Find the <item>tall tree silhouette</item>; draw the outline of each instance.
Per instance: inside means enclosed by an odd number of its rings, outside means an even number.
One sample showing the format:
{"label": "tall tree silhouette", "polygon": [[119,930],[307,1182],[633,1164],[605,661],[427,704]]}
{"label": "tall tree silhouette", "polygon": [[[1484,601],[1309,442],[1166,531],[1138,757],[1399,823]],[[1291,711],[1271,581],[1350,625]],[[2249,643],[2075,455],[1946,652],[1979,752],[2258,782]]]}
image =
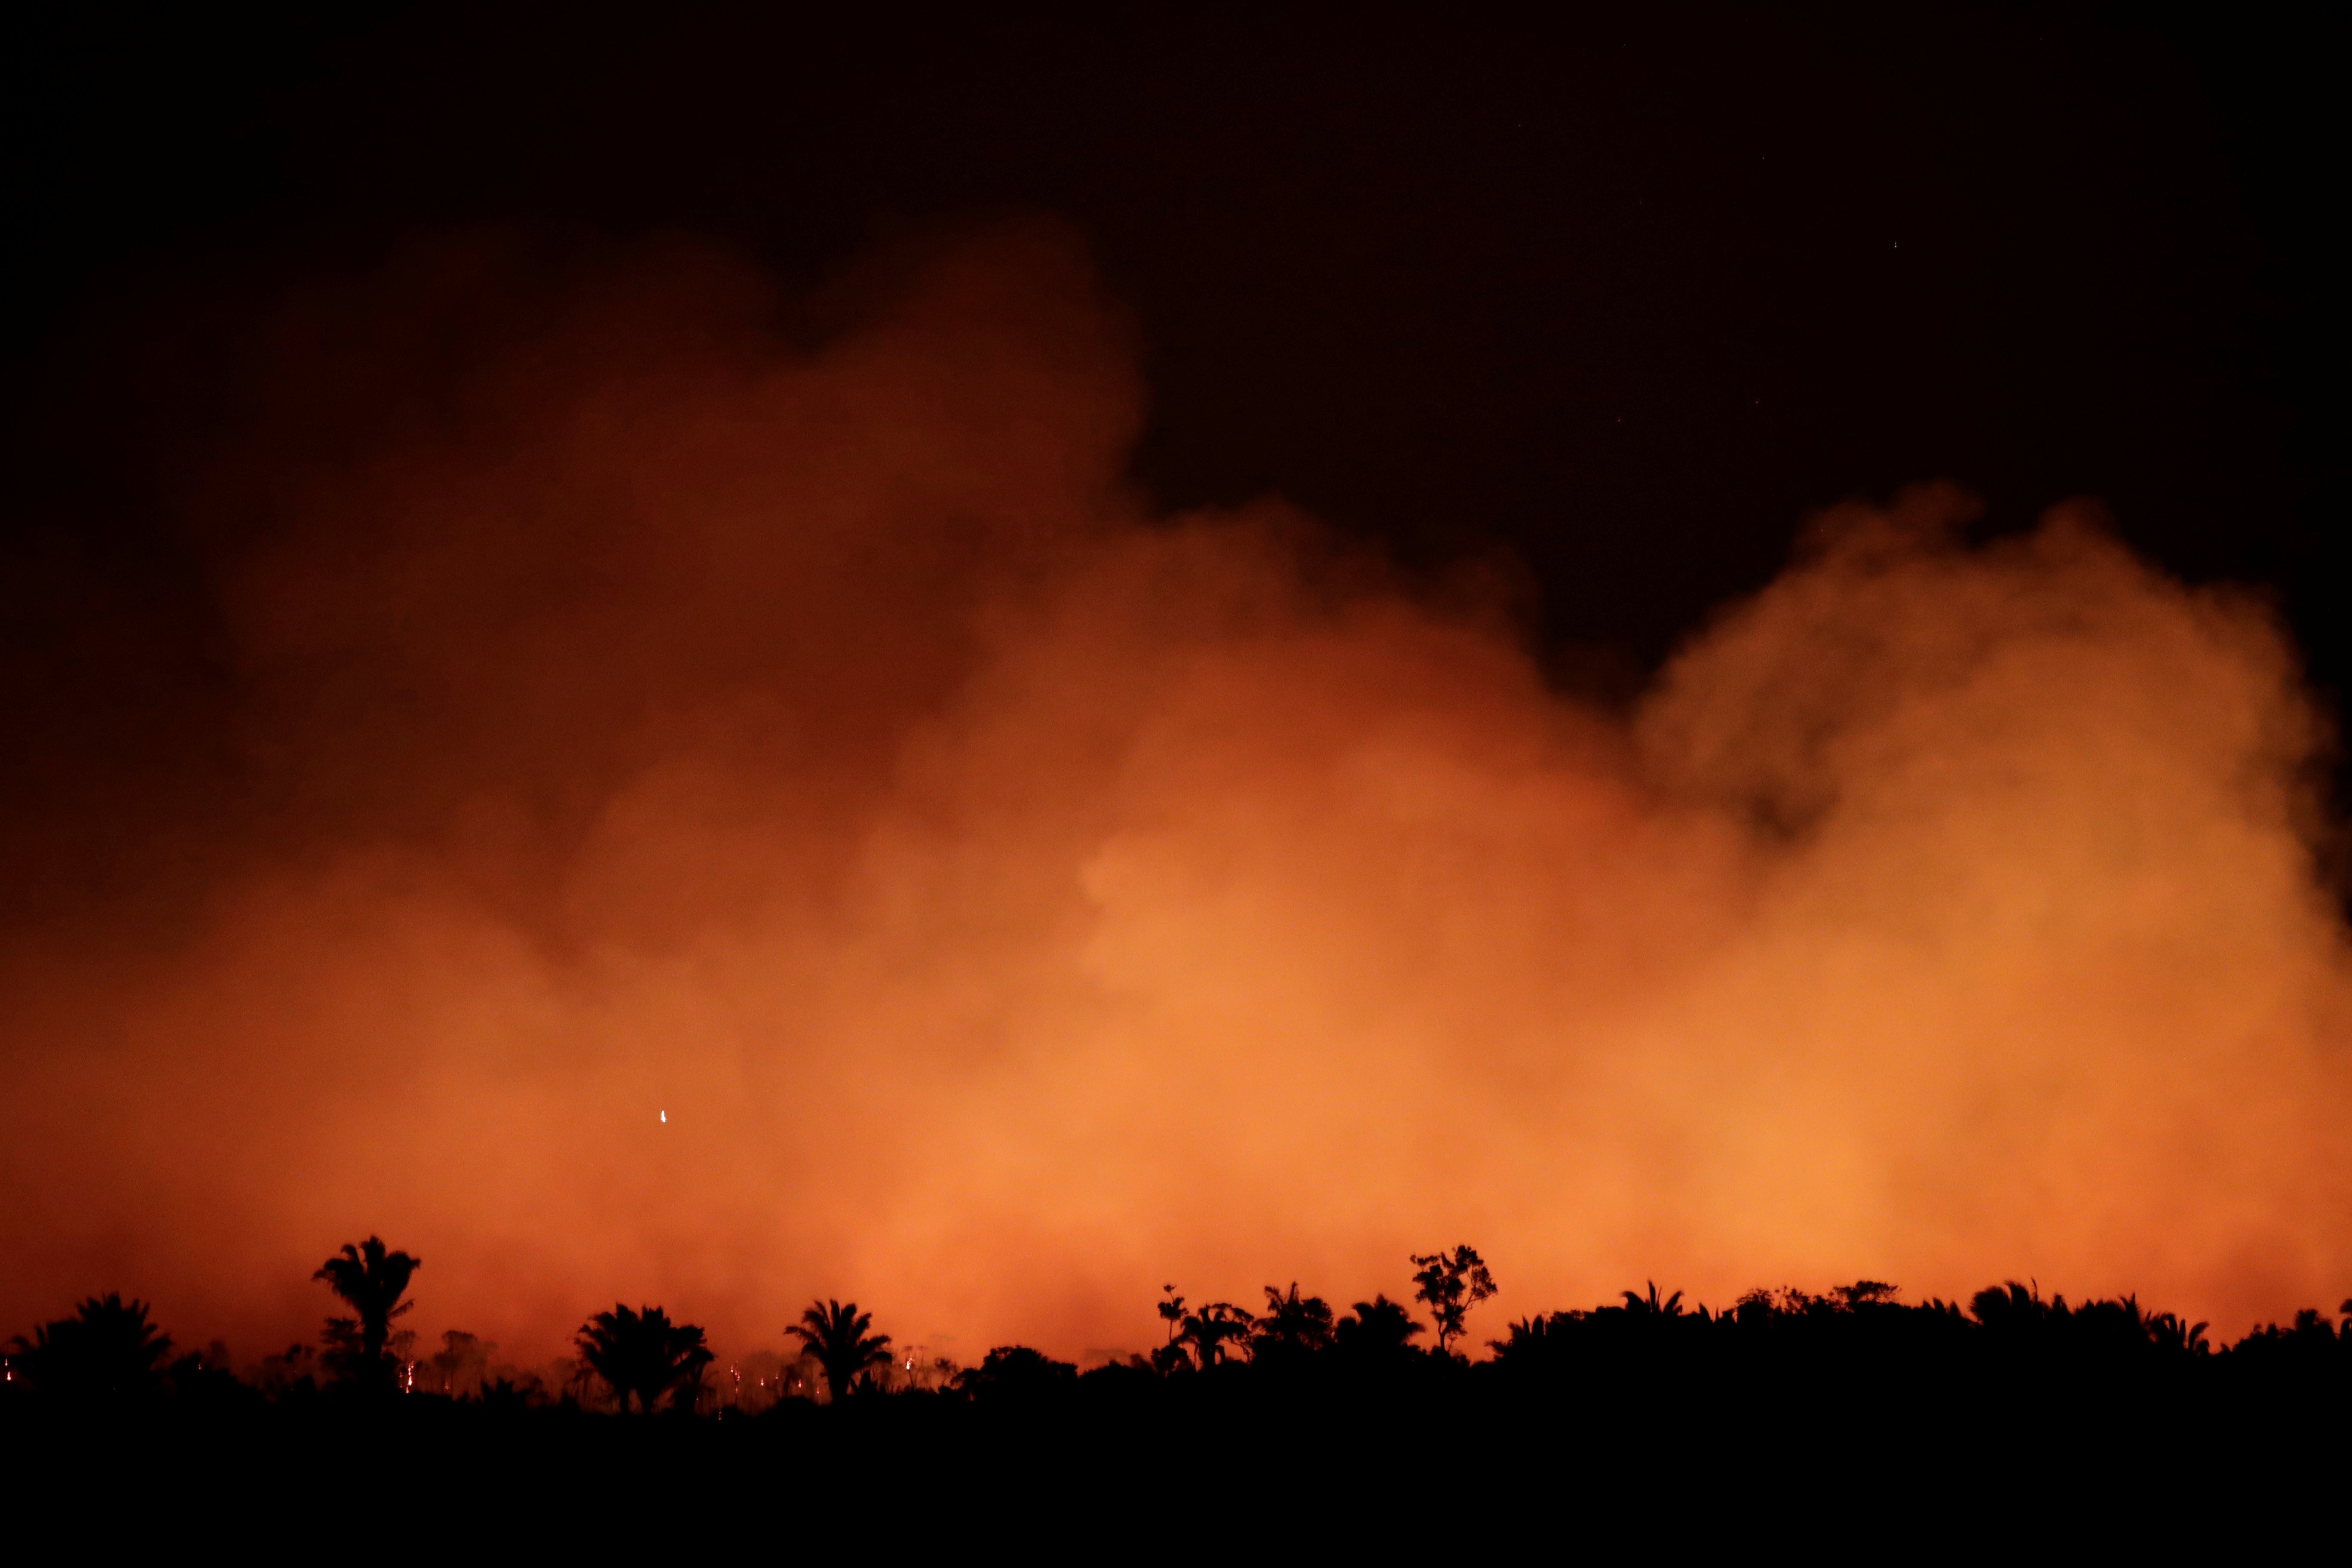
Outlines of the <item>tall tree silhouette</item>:
{"label": "tall tree silhouette", "polygon": [[169,1352],[173,1342],[150,1321],[148,1304],[137,1299],[126,1303],[117,1292],[84,1300],[72,1316],[37,1327],[32,1342],[17,1336],[13,1353],[32,1388],[45,1395],[71,1401],[116,1403],[152,1394],[160,1390],[159,1364]]}
{"label": "tall tree silhouette", "polygon": [[386,1352],[393,1320],[410,1311],[415,1303],[401,1300],[422,1260],[402,1251],[388,1251],[380,1237],[373,1236],[358,1246],[345,1244],[340,1256],[329,1258],[313,1276],[352,1309],[357,1318],[329,1318],[325,1331],[329,1362],[341,1374],[365,1386],[389,1392],[397,1371]]}
{"label": "tall tree silhouette", "polygon": [[635,1312],[618,1303],[613,1310],[593,1315],[574,1340],[585,1362],[615,1392],[623,1415],[628,1413],[630,1394],[635,1394],[641,1412],[650,1414],[665,1394],[673,1394],[677,1408],[690,1411],[703,1368],[714,1359],[700,1326],[669,1321],[663,1308],[646,1307]]}
{"label": "tall tree silhouette", "polygon": [[1167,1325],[1167,1342],[1151,1353],[1150,1364],[1164,1376],[1192,1371],[1192,1363],[1184,1344],[1180,1342],[1186,1316],[1186,1299],[1172,1283],[1163,1285],[1163,1299],[1156,1304],[1156,1311]]}
{"label": "tall tree silhouette", "polygon": [[861,1377],[889,1361],[889,1335],[868,1335],[872,1315],[858,1312],[855,1302],[814,1301],[803,1313],[801,1322],[785,1329],[786,1333],[799,1339],[807,1352],[818,1359],[832,1399],[838,1403],[856,1389]]}
{"label": "tall tree silhouette", "polygon": [[1185,1315],[1186,1298],[1177,1292],[1174,1283],[1163,1285],[1163,1300],[1157,1303],[1156,1311],[1168,1325],[1168,1343],[1172,1346],[1181,1330]]}
{"label": "tall tree silhouette", "polygon": [[1496,1293],[1496,1288],[1486,1265],[1473,1247],[1459,1244],[1450,1254],[1444,1251],[1427,1256],[1412,1256],[1411,1260],[1415,1266],[1416,1298],[1426,1304],[1436,1325],[1440,1355],[1449,1353],[1452,1341],[1465,1332],[1467,1310]]}
{"label": "tall tree silhouette", "polygon": [[452,1329],[443,1333],[444,1348],[428,1358],[438,1393],[456,1397],[465,1393],[467,1384],[479,1384],[487,1370],[490,1356],[498,1348],[495,1342],[485,1341],[468,1331]]}

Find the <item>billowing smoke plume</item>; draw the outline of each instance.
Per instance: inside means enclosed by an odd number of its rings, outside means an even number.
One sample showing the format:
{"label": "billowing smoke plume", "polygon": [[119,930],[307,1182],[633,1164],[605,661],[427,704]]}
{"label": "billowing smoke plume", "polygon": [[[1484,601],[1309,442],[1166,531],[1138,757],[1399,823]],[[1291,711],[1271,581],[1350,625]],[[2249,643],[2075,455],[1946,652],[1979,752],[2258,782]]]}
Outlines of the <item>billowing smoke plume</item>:
{"label": "billowing smoke plume", "polygon": [[2277,629],[2254,602],[2168,582],[2082,519],[1981,550],[1956,542],[1963,501],[1938,490],[1816,520],[1785,577],[1696,635],[1627,715],[1559,696],[1500,617],[1444,607],[1279,506],[1155,518],[1120,480],[1142,395],[1120,326],[1074,245],[1023,232],[898,265],[810,304],[727,262],[677,255],[550,282],[499,247],[442,248],[279,313],[241,416],[181,489],[219,610],[235,811],[204,816],[200,901],[167,940],[67,940],[37,921],[5,939],[0,1315],[20,1325],[100,1288],[147,1293],[185,1340],[223,1331],[257,1349],[310,1330],[326,1301],[308,1274],[338,1243],[374,1231],[424,1258],[421,1318],[545,1354],[598,1306],[658,1300],[735,1346],[770,1345],[812,1293],[855,1297],[903,1338],[979,1349],[1148,1344],[1160,1284],[1241,1300],[1293,1277],[1341,1300],[1404,1284],[1406,1252],[1474,1240],[1504,1280],[1498,1314],[1589,1302],[1650,1276],[1719,1303],[1747,1287],[1871,1277],[1947,1296],[2010,1274],[2076,1293],[2131,1289],[2230,1329],[2352,1289],[2352,994],[2303,784],[2327,737]]}

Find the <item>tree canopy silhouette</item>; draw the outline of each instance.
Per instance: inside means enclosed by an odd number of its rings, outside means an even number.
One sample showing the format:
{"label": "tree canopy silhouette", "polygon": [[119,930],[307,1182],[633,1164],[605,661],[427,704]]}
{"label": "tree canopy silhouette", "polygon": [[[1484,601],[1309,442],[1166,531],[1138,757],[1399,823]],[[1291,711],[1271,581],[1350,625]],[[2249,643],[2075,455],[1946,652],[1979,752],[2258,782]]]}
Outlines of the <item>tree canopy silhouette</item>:
{"label": "tree canopy silhouette", "polygon": [[1255,1320],[1245,1310],[1229,1302],[1210,1302],[1183,1319],[1180,1342],[1191,1345],[1201,1370],[1223,1363],[1226,1354],[1226,1346],[1238,1341],[1244,1343]]}
{"label": "tree canopy silhouette", "polygon": [[1076,1384],[1077,1373],[1076,1364],[1055,1360],[1028,1346],[993,1347],[978,1367],[968,1368],[955,1375],[955,1388],[977,1399],[1034,1401],[1050,1397]]}
{"label": "tree canopy silhouette", "polygon": [[1264,1287],[1268,1306],[1257,1319],[1251,1341],[1253,1357],[1256,1359],[1295,1357],[1328,1348],[1334,1332],[1334,1314],[1328,1303],[1319,1297],[1302,1296],[1297,1280],[1292,1282],[1286,1293],[1270,1285]]}
{"label": "tree canopy silhouette", "polygon": [[867,1334],[872,1315],[858,1312],[856,1303],[829,1300],[813,1303],[803,1312],[801,1322],[783,1331],[801,1341],[805,1350],[816,1358],[824,1373],[831,1398],[839,1402],[857,1388],[861,1378],[889,1361],[890,1336]]}
{"label": "tree canopy silhouette", "polygon": [[703,1370],[713,1359],[701,1327],[683,1322],[672,1323],[662,1308],[647,1306],[635,1312],[618,1303],[613,1310],[594,1314],[583,1327],[575,1342],[589,1367],[614,1391],[622,1413],[628,1413],[630,1394],[636,1395],[640,1411],[650,1415],[665,1394],[672,1395],[676,1407],[690,1413]]}
{"label": "tree canopy silhouette", "polygon": [[1186,1299],[1171,1282],[1162,1287],[1162,1300],[1156,1304],[1156,1313],[1166,1323],[1167,1336],[1165,1342],[1150,1353],[1150,1364],[1164,1376],[1193,1370],[1186,1344],[1180,1341],[1186,1315]]}
{"label": "tree canopy silhouette", "polygon": [[1414,1351],[1410,1339],[1426,1331],[1425,1326],[1414,1320],[1405,1307],[1378,1293],[1372,1300],[1356,1302],[1350,1314],[1339,1320],[1334,1326],[1333,1342],[1335,1349],[1356,1358],[1388,1359]]}
{"label": "tree canopy silhouette", "polygon": [[[2190,1324],[2172,1312],[2153,1314],[2146,1321],[2151,1342],[2160,1349],[2179,1354],[2202,1356],[2210,1354],[2211,1347],[2207,1338],[2208,1322],[2200,1321]],[[2352,1315],[2352,1302],[2347,1302],[2343,1310]]]}
{"label": "tree canopy silhouette", "polygon": [[110,1293],[83,1300],[72,1316],[38,1326],[31,1342],[20,1336],[14,1341],[14,1358],[30,1385],[41,1394],[78,1402],[121,1402],[147,1396],[161,1390],[160,1364],[171,1350],[173,1341],[150,1321],[148,1303]]}
{"label": "tree canopy silhouette", "polygon": [[[947,1394],[1034,1421],[1214,1420],[1252,1409],[1302,1409],[1301,1395],[1333,1396],[1349,1418],[1401,1397],[1414,1409],[1500,1412],[1554,1408],[1562,1396],[1628,1410],[1648,1402],[1797,1395],[1827,1409],[1865,1389],[1901,1386],[1929,1408],[1992,1415],[1995,1400],[2050,1390],[2197,1408],[2230,1423],[2273,1399],[2336,1409],[2352,1384],[2352,1326],[2308,1309],[2223,1347],[2207,1340],[2208,1325],[2143,1309],[2133,1295],[2074,1303],[2013,1279],[1979,1292],[1968,1302],[1903,1303],[1893,1283],[1862,1279],[1815,1296],[1791,1288],[1749,1290],[1719,1313],[1649,1281],[1601,1306],[1521,1318],[1494,1341],[1492,1362],[1474,1366],[1455,1349],[1468,1310],[1496,1289],[1475,1247],[1412,1258],[1419,1295],[1440,1322],[1433,1353],[1413,1344],[1429,1329],[1401,1303],[1379,1294],[1341,1317],[1297,1283],[1265,1287],[1262,1315],[1217,1300],[1191,1309],[1171,1284],[1157,1305],[1170,1339],[1150,1359],[1114,1352],[1088,1373],[1026,1346],[999,1346],[961,1375],[940,1360],[937,1376],[879,1379],[892,1343],[853,1302],[814,1301],[787,1332],[822,1368],[831,1399],[874,1393],[877,1419],[925,1404],[878,1395]],[[263,1360],[251,1384],[235,1375],[222,1345],[175,1361],[146,1303],[109,1294],[11,1342],[0,1414],[91,1407],[120,1414],[152,1394],[178,1417],[320,1410],[310,1351],[299,1343]],[[467,1411],[429,1415],[437,1402],[419,1402],[420,1421],[534,1419],[564,1394],[611,1389],[621,1415],[697,1411],[713,1358],[701,1327],[617,1304],[581,1326],[576,1366],[552,1380],[488,1365],[495,1346],[452,1329],[440,1353],[416,1364],[421,1386],[459,1400],[479,1389]],[[355,1314],[328,1326],[338,1369],[370,1388],[389,1387],[415,1258],[369,1237],[317,1271]],[[786,1379],[753,1405],[741,1399],[753,1374],[721,1394],[722,1413],[750,1415],[783,1395]]]}
{"label": "tree canopy silhouette", "polygon": [[[1684,1310],[1682,1306],[1683,1292],[1676,1290],[1662,1300],[1657,1285],[1653,1281],[1645,1281],[1647,1295],[1629,1289],[1620,1291],[1626,1313],[1638,1318],[1668,1319],[1681,1316]],[[1840,1287],[1842,1292],[1854,1288]],[[1853,1298],[1842,1298],[1851,1304]],[[1864,1300],[1877,1300],[1874,1295]]]}
{"label": "tree canopy silhouette", "polygon": [[452,1396],[464,1394],[468,1384],[478,1385],[488,1365],[490,1356],[498,1348],[494,1342],[487,1342],[466,1331],[445,1330],[443,1349],[428,1358],[438,1393]]}
{"label": "tree canopy silhouette", "polygon": [[1460,1244],[1449,1253],[1442,1250],[1430,1256],[1412,1256],[1417,1299],[1426,1304],[1436,1325],[1439,1354],[1449,1354],[1452,1342],[1465,1332],[1467,1310],[1496,1293],[1496,1286],[1475,1247]]}
{"label": "tree canopy silhouette", "polygon": [[1175,1284],[1163,1284],[1163,1299],[1155,1306],[1156,1312],[1167,1325],[1167,1342],[1172,1346],[1181,1330],[1185,1315],[1186,1299],[1178,1292]]}
{"label": "tree canopy silhouette", "polygon": [[324,1332],[329,1363],[343,1376],[361,1384],[387,1391],[394,1386],[396,1369],[387,1351],[393,1320],[409,1312],[415,1303],[401,1300],[422,1260],[403,1251],[388,1251],[380,1237],[372,1235],[359,1246],[345,1243],[339,1257],[330,1258],[313,1276],[352,1309],[356,1318],[329,1318]]}

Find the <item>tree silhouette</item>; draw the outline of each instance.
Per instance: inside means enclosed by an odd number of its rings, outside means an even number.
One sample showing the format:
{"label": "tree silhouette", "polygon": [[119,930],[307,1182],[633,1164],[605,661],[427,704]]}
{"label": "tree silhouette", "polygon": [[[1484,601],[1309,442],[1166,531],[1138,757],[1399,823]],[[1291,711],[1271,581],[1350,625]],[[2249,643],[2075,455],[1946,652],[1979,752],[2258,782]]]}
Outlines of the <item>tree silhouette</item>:
{"label": "tree silhouette", "polygon": [[1295,1356],[1328,1348],[1332,1341],[1335,1317],[1328,1302],[1318,1297],[1302,1297],[1297,1281],[1293,1281],[1286,1293],[1270,1285],[1264,1287],[1267,1301],[1266,1310],[1257,1320],[1251,1342],[1253,1355],[1257,1358]]}
{"label": "tree silhouette", "polygon": [[961,1371],[953,1378],[955,1388],[977,1399],[1033,1402],[1052,1396],[1076,1384],[1078,1371],[1074,1363],[1057,1361],[1026,1346],[1002,1346],[991,1350],[980,1366]]}
{"label": "tree silhouette", "polygon": [[530,1392],[508,1377],[501,1376],[494,1379],[486,1379],[478,1385],[475,1397],[485,1409],[511,1413],[528,1408],[533,1396]]}
{"label": "tree silhouette", "polygon": [[1832,1287],[1831,1294],[1845,1309],[1850,1310],[1873,1306],[1892,1305],[1900,1288],[1889,1282],[1861,1279],[1851,1284]]}
{"label": "tree silhouette", "polygon": [[371,1236],[361,1245],[345,1244],[340,1256],[329,1258],[312,1278],[325,1284],[357,1314],[356,1318],[330,1318],[326,1326],[327,1360],[341,1374],[368,1387],[389,1393],[394,1384],[395,1369],[385,1349],[391,1338],[391,1321],[412,1310],[414,1303],[400,1300],[422,1260],[404,1252],[388,1252],[380,1237]]}
{"label": "tree silhouette", "polygon": [[1444,1251],[1429,1256],[1414,1256],[1410,1259],[1415,1266],[1416,1298],[1427,1305],[1437,1328],[1439,1354],[1449,1354],[1451,1342],[1465,1331],[1467,1310],[1497,1291],[1486,1267],[1474,1247],[1459,1244],[1450,1254]]}
{"label": "tree silhouette", "polygon": [[258,1394],[237,1377],[230,1365],[226,1345],[216,1339],[203,1351],[187,1352],[168,1363],[163,1381],[171,1396],[184,1406],[219,1412],[250,1408]]}
{"label": "tree silhouette", "polygon": [[[1683,1314],[1682,1300],[1683,1292],[1677,1290],[1662,1301],[1654,1280],[1645,1281],[1647,1288],[1646,1295],[1628,1289],[1620,1292],[1629,1315],[1639,1318],[1664,1319],[1676,1318]],[[1878,1297],[1866,1295],[1863,1300],[1874,1300]],[[1851,1288],[1839,1288],[1842,1291]]]}
{"label": "tree silhouette", "polygon": [[171,1350],[172,1341],[150,1321],[148,1303],[136,1300],[125,1303],[118,1292],[83,1300],[72,1316],[37,1327],[32,1342],[17,1337],[14,1342],[15,1358],[33,1389],[48,1395],[83,1402],[120,1402],[151,1395],[160,1390],[159,1364]]}
{"label": "tree silhouette", "polygon": [[1193,1371],[1193,1364],[1185,1345],[1179,1341],[1186,1316],[1186,1300],[1171,1282],[1163,1286],[1163,1299],[1156,1304],[1156,1311],[1167,1325],[1167,1342],[1152,1352],[1149,1363],[1162,1375],[1174,1375]]}
{"label": "tree silhouette", "polygon": [[1375,1358],[1393,1357],[1412,1350],[1410,1339],[1426,1331],[1425,1326],[1414,1320],[1405,1307],[1378,1293],[1372,1300],[1355,1302],[1351,1314],[1342,1318],[1334,1325],[1333,1342],[1336,1349],[1351,1356]]}
{"label": "tree silhouette", "polygon": [[443,1333],[444,1348],[428,1358],[437,1392],[455,1397],[463,1394],[467,1382],[478,1384],[486,1373],[490,1355],[498,1348],[495,1342],[485,1341],[466,1331],[449,1330]]}
{"label": "tree silhouette", "polygon": [[1545,1368],[1563,1356],[1569,1338],[1567,1329],[1575,1321],[1561,1313],[1525,1318],[1509,1323],[1507,1339],[1487,1341],[1496,1364],[1514,1371],[1525,1368]]}
{"label": "tree silhouette", "polygon": [[575,1342],[586,1364],[615,1392],[623,1415],[628,1413],[630,1394],[636,1394],[640,1412],[651,1413],[664,1394],[673,1394],[677,1409],[691,1411],[693,1394],[699,1387],[702,1369],[714,1359],[699,1326],[669,1321],[663,1308],[646,1307],[635,1313],[617,1302],[613,1311],[597,1313],[583,1325]]}
{"label": "tree silhouette", "polygon": [[1163,1300],[1156,1305],[1156,1311],[1168,1325],[1168,1343],[1172,1346],[1181,1330],[1185,1315],[1185,1298],[1177,1292],[1175,1284],[1163,1285]]}
{"label": "tree silhouette", "polygon": [[2146,1321],[2146,1331],[2150,1342],[2162,1351],[2181,1355],[2203,1356],[2210,1354],[2211,1347],[2207,1338],[2208,1322],[2200,1321],[2191,1324],[2170,1311],[2151,1315]]}
{"label": "tree silhouette", "polygon": [[830,1300],[813,1303],[803,1313],[801,1322],[786,1329],[784,1332],[799,1339],[807,1352],[816,1358],[824,1373],[831,1398],[837,1403],[857,1388],[861,1377],[889,1361],[890,1336],[867,1334],[872,1316],[858,1312],[855,1302],[844,1303]]}
{"label": "tree silhouette", "polygon": [[1255,1321],[1251,1314],[1230,1302],[1205,1303],[1198,1312],[1184,1317],[1181,1339],[1191,1345],[1202,1371],[1224,1361],[1228,1342],[1245,1340]]}
{"label": "tree silhouette", "polygon": [[[2053,1304],[2042,1301],[2036,1289],[2011,1279],[2000,1287],[1992,1287],[1977,1292],[1970,1303],[1970,1314],[1983,1326],[1997,1332],[2029,1332],[2045,1321],[2053,1310]],[[2063,1307],[2063,1296],[2058,1298],[2056,1307]]]}

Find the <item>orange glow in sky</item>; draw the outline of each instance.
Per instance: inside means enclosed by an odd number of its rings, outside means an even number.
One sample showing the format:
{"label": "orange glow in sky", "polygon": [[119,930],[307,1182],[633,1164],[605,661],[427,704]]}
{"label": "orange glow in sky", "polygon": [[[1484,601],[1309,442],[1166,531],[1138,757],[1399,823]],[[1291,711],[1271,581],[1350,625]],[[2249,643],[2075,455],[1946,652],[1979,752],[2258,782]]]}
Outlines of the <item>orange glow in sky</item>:
{"label": "orange glow in sky", "polygon": [[1747,1288],[1874,1278],[1950,1297],[2008,1276],[2188,1311],[2226,1332],[2352,1291],[2352,1005],[2340,920],[2315,876],[2310,764],[2330,738],[2278,629],[2254,601],[2167,581],[2079,516],[1981,550],[1954,542],[1966,501],[1941,489],[1814,519],[1782,577],[1699,630],[1630,709],[1550,689],[1508,617],[1466,593],[1425,594],[1278,503],[1159,517],[1122,481],[1144,395],[1120,317],[1066,237],[1019,230],[886,270],[810,307],[727,259],[678,252],[553,277],[492,246],[424,250],[370,281],[292,300],[256,357],[263,413],[184,478],[190,517],[262,517],[208,557],[230,637],[239,761],[265,805],[203,868],[193,917],[0,931],[7,1091],[0,1109],[0,1324],[13,1332],[105,1289],[147,1296],[183,1343],[223,1333],[244,1358],[317,1333],[320,1259],[372,1231],[422,1258],[415,1328],[464,1327],[533,1357],[617,1299],[707,1323],[721,1349],[771,1348],[813,1294],[857,1300],[886,1331],[968,1359],[1015,1339],[1065,1353],[1156,1343],[1159,1286],[1243,1301],[1291,1279],[1339,1301],[1408,1289],[1406,1253],[1475,1242],[1505,1288],[1477,1331],[1654,1279],[1719,1305]]}

